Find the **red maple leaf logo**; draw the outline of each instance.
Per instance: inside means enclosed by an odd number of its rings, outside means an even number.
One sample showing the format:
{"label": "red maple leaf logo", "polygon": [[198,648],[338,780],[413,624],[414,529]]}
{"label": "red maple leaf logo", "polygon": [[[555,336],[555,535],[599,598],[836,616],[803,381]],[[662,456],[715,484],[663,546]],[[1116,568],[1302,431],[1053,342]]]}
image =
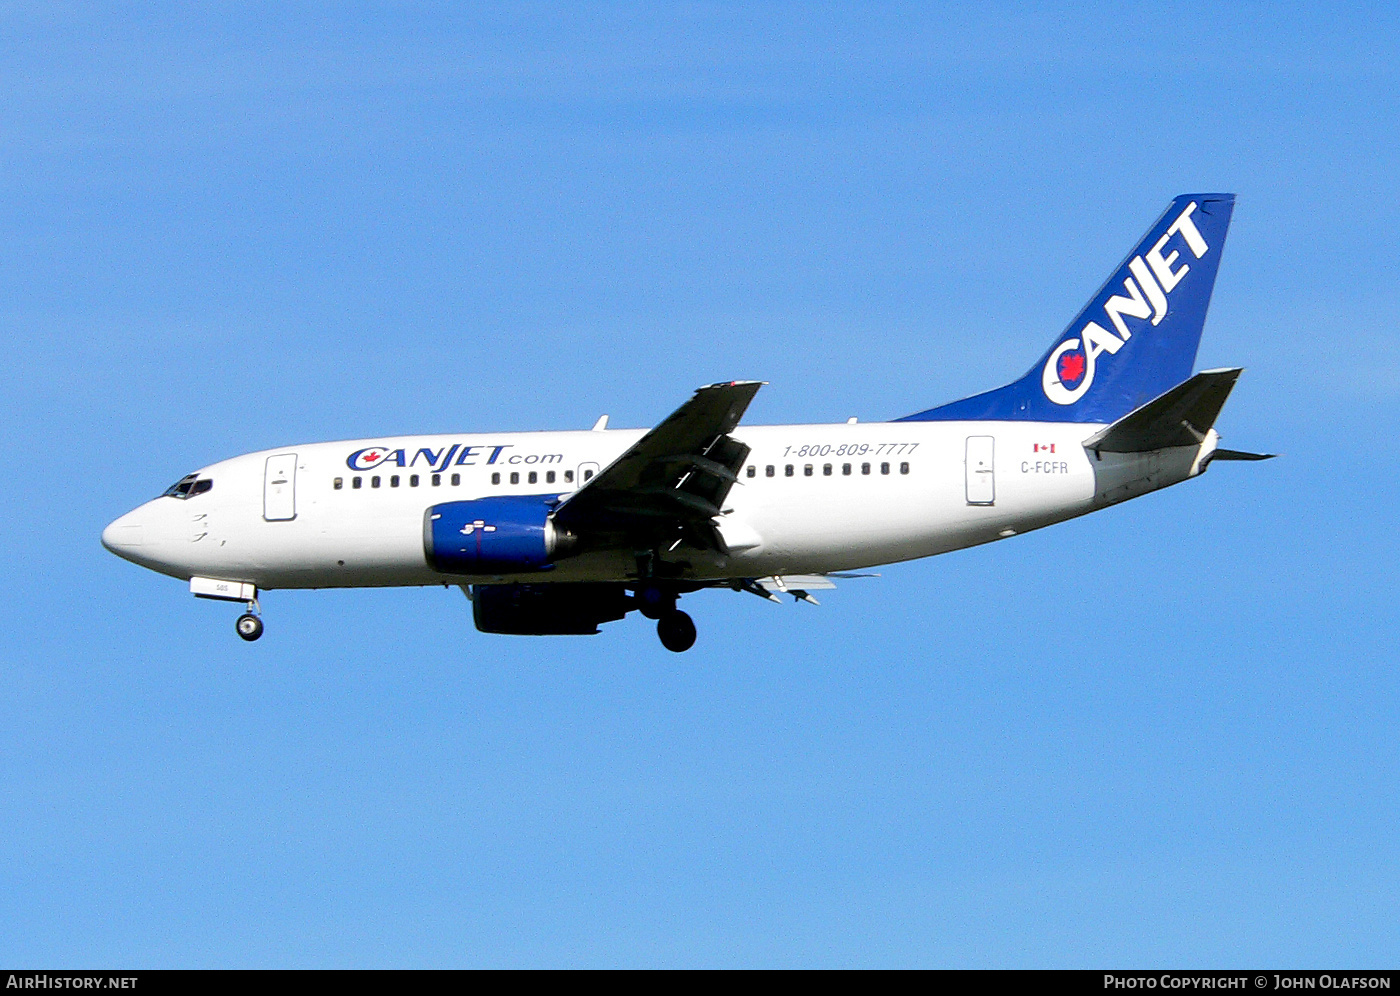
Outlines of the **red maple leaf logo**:
{"label": "red maple leaf logo", "polygon": [[1059,360],[1058,371],[1061,382],[1071,382],[1079,380],[1083,375],[1085,368],[1085,359],[1083,355],[1074,353],[1065,353]]}

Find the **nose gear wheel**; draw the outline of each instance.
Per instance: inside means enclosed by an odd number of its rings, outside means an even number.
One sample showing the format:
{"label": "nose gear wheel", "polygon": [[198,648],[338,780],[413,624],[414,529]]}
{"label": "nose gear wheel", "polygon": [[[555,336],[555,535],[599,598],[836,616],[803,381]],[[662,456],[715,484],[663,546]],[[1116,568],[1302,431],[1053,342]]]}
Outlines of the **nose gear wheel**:
{"label": "nose gear wheel", "polygon": [[243,640],[251,642],[256,640],[262,635],[264,627],[260,617],[251,613],[246,613],[238,617],[235,625],[236,631]]}

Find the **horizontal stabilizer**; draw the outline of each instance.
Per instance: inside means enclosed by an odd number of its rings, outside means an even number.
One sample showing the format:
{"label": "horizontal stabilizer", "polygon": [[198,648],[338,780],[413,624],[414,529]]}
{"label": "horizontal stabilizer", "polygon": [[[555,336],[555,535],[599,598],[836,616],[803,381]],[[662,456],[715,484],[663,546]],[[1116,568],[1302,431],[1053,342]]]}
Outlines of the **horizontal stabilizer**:
{"label": "horizontal stabilizer", "polygon": [[1201,372],[1118,420],[1084,442],[1085,448],[1101,452],[1135,453],[1175,447],[1199,445],[1213,426],[1242,369],[1232,368]]}
{"label": "horizontal stabilizer", "polygon": [[1212,460],[1235,461],[1257,461],[1271,459],[1277,456],[1277,454],[1264,454],[1218,448],[1212,454]]}

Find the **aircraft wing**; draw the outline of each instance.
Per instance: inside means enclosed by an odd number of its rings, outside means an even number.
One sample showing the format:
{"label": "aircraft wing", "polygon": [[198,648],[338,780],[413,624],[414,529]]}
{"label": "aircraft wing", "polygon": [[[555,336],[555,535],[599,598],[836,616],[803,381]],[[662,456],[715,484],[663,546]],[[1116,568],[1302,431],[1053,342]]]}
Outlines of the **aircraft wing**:
{"label": "aircraft wing", "polygon": [[748,454],[750,448],[729,436],[763,382],[748,381],[709,385],[698,389],[692,398],[568,498],[554,512],[555,525],[575,532],[590,546],[627,542],[648,548],[685,541],[702,549],[727,550],[713,523]]}

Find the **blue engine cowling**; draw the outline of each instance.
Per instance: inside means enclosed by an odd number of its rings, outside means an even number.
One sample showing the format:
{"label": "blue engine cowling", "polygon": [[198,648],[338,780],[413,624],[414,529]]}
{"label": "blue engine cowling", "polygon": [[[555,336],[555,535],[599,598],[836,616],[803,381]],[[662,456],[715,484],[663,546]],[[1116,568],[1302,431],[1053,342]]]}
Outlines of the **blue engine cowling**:
{"label": "blue engine cowling", "polygon": [[549,516],[558,500],[553,496],[521,495],[492,497],[438,504],[427,509],[424,518],[424,549],[428,564],[440,573],[470,575],[493,575],[549,569],[554,559],[567,553],[572,544],[572,535],[555,527]]}

